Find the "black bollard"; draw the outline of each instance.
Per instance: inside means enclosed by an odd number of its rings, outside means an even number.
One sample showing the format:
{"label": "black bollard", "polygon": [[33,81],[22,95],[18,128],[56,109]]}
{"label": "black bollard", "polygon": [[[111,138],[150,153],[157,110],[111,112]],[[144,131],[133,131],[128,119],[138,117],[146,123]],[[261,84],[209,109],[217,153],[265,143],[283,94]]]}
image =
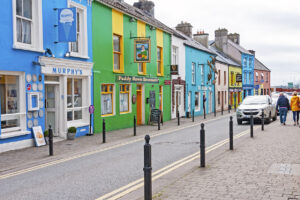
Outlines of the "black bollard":
{"label": "black bollard", "polygon": [[221,111],[222,116],[223,115],[223,111],[224,109],[222,104]]}
{"label": "black bollard", "polygon": [[49,125],[49,131],[48,129],[49,135],[49,155],[52,156],[53,156],[53,131],[51,127],[51,125]]}
{"label": "black bollard", "polygon": [[146,142],[144,146],[144,169],[143,167],[144,175],[144,199],[147,200],[152,200],[152,174],[151,157],[151,145],[149,144],[150,138],[149,134],[148,136],[147,134],[145,137],[145,142]]}
{"label": "black bollard", "polygon": [[106,143],[106,126],[105,119],[103,119],[102,134],[103,132],[103,143]]}
{"label": "black bollard", "polygon": [[233,150],[233,118],[234,117],[230,116],[229,129],[229,141],[230,139],[229,144],[229,149],[232,150]]}
{"label": "black bollard", "polygon": [[262,113],[261,126],[262,124],[261,129],[263,132],[264,130],[264,109],[262,109]]}
{"label": "black bollard", "polygon": [[136,116],[134,116],[134,123],[133,121],[134,125],[134,136],[136,136]]}
{"label": "black bollard", "polygon": [[160,117],[161,113],[159,111],[158,122],[158,130],[160,130]]}
{"label": "black bollard", "polygon": [[177,112],[177,116],[178,126],[180,126],[180,114],[178,110]]}
{"label": "black bollard", "polygon": [[205,167],[205,135],[204,124],[202,123],[201,122],[200,138],[200,167]]}
{"label": "black bollard", "polygon": [[254,124],[253,119],[253,115],[251,112],[250,121],[250,135],[252,139],[253,137],[253,122]]}
{"label": "black bollard", "polygon": [[192,118],[192,122],[194,122],[194,111],[193,109]]}

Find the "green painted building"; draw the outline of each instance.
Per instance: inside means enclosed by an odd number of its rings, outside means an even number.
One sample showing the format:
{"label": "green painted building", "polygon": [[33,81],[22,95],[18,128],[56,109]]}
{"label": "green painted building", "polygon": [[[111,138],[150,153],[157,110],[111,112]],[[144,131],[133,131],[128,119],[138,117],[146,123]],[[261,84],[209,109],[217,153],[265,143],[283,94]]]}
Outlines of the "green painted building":
{"label": "green painted building", "polygon": [[[93,52],[94,70],[94,103],[95,107],[94,120],[95,133],[102,132],[102,120],[105,119],[106,123],[106,130],[113,130],[132,127],[134,116],[136,116],[138,126],[139,125],[151,123],[150,118],[151,109],[158,109],[162,110],[163,121],[171,120],[171,108],[170,104],[171,100],[170,70],[171,58],[171,36],[172,30],[163,24],[141,10],[121,1],[99,0],[94,0],[92,7]],[[146,60],[150,58],[150,62],[146,63],[138,63],[134,60],[144,59]],[[146,52],[139,53],[145,46]],[[144,44],[142,48],[138,43]]]}

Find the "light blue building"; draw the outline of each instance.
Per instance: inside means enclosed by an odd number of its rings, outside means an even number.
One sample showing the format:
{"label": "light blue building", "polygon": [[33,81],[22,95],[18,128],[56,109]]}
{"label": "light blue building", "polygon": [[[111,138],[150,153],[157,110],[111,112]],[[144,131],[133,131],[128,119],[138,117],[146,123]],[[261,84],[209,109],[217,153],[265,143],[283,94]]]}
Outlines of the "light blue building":
{"label": "light blue building", "polygon": [[241,57],[242,63],[242,78],[243,90],[244,98],[249,95],[254,95],[254,55],[250,54],[250,52],[248,53],[242,53],[242,59]]}
{"label": "light blue building", "polygon": [[[34,140],[32,128],[40,126],[44,132],[50,124],[56,137],[66,138],[67,129],[72,126],[77,127],[77,136],[84,135],[89,132],[90,116],[88,110],[89,105],[93,104],[92,89],[92,82],[93,78],[92,67],[91,12],[91,0],[55,1],[14,0],[2,2],[0,23],[2,39],[0,45],[2,57],[0,64],[0,89],[1,105],[0,152],[27,147],[34,145]],[[62,43],[58,41],[59,8],[69,8],[76,7],[76,13],[71,14],[69,23],[77,24],[76,34],[77,42]],[[64,33],[69,32],[67,27],[73,24],[69,24],[64,27]],[[78,22],[75,23],[75,16]]]}

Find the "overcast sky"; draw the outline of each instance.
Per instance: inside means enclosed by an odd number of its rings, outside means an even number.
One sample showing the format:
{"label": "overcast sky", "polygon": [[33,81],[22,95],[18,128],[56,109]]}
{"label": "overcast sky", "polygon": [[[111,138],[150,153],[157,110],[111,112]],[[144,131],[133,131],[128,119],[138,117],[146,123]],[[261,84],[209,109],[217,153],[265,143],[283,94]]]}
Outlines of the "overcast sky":
{"label": "overcast sky", "polygon": [[[192,24],[194,34],[199,30],[203,30],[209,34],[209,39],[214,41],[214,30],[221,28],[226,28],[231,33],[235,32],[240,34],[240,43],[246,49],[252,49],[256,51],[256,57],[268,67],[271,71],[271,85],[273,86],[282,84],[287,85],[287,82],[293,81],[300,84],[300,0],[204,0],[152,0],[155,4],[155,17],[168,26],[173,28],[183,20]],[[132,5],[139,0],[126,0],[124,1]]]}

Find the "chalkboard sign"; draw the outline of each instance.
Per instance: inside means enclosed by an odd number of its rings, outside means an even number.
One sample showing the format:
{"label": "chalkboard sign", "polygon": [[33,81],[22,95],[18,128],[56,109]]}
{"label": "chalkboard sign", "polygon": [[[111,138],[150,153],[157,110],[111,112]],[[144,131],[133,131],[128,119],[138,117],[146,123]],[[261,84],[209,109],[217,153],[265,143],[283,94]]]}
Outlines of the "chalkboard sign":
{"label": "chalkboard sign", "polygon": [[161,120],[159,118],[161,114],[161,110],[157,109],[153,109],[151,110],[150,121],[153,122],[158,122],[158,120]]}

